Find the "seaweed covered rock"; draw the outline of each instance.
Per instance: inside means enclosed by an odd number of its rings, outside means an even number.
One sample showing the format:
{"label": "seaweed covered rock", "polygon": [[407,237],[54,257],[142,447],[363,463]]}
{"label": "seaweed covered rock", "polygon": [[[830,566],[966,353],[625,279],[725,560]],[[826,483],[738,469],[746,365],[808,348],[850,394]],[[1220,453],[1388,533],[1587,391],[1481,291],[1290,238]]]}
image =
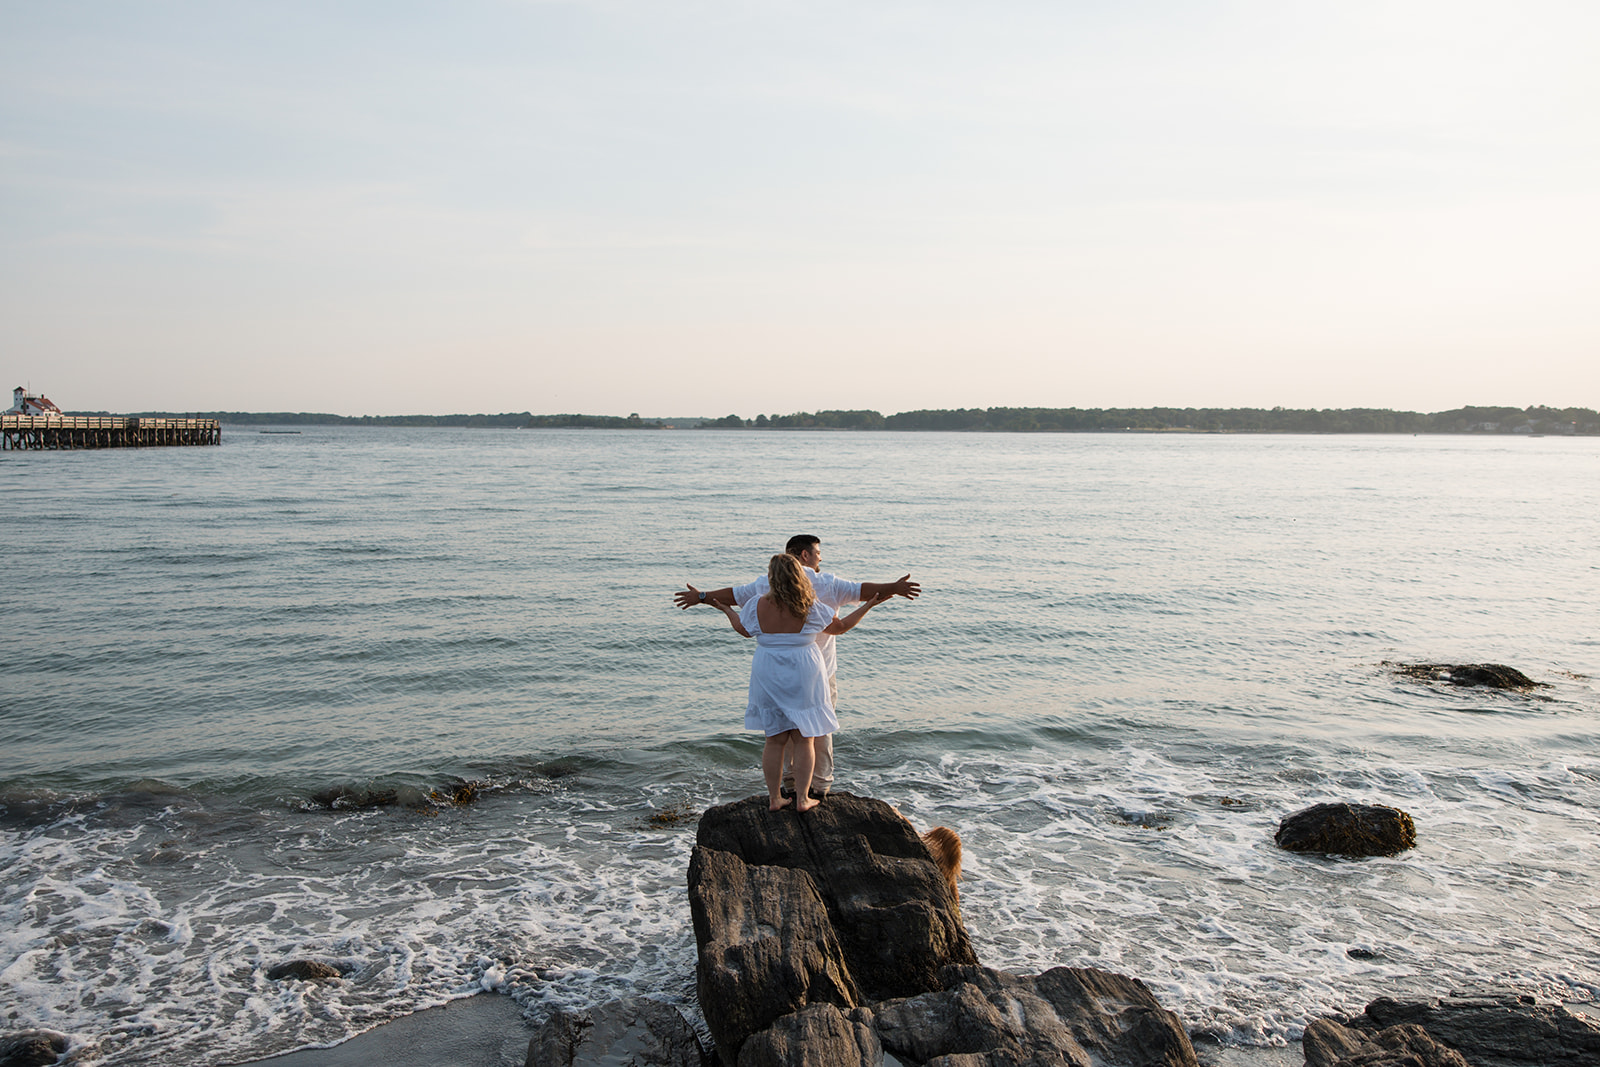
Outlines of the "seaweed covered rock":
{"label": "seaweed covered rock", "polygon": [[1397,673],[1421,680],[1446,682],[1459,686],[1477,686],[1497,689],[1522,691],[1543,687],[1545,683],[1536,682],[1517,669],[1505,665],[1488,663],[1456,665],[1452,664],[1406,664],[1388,663]]}
{"label": "seaweed covered rock", "polygon": [[1392,807],[1345,803],[1318,804],[1287,816],[1282,820],[1275,836],[1278,846],[1288,851],[1313,852],[1351,856],[1392,856],[1416,846],[1415,824],[1408,813]]}

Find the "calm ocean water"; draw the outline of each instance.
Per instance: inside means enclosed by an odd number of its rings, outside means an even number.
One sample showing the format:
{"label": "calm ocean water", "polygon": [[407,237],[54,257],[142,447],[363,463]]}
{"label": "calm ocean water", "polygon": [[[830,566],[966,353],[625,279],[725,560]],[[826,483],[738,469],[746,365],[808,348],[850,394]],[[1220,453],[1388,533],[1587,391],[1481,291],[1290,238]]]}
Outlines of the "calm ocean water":
{"label": "calm ocean water", "polygon": [[[672,590],[749,580],[795,531],[823,536],[824,568],[859,580],[917,576],[925,596],[881,607],[840,643],[839,787],[891,801],[920,826],[948,824],[966,840],[963,912],[983,962],[1016,970],[1093,964],[1142,978],[1194,1030],[1246,1045],[1282,1044],[1320,1012],[1357,1010],[1375,994],[1493,988],[1589,1002],[1600,993],[1600,699],[1600,440],[1550,438],[1078,436],[307,429],[293,436],[229,427],[222,448],[0,455],[8,607],[0,650],[0,1028],[66,1031],[87,1063],[217,1065],[341,1039],[400,1014],[484,989],[513,995],[534,1013],[641,991],[696,1013],[685,872],[698,810],[759,791],[759,739],[740,728],[750,649],[710,610],[675,611]],[[1324,799],[1395,804],[1415,816],[1420,847],[1392,860],[1334,861],[1280,853],[1271,838],[1281,816]],[[1397,678],[1384,662],[1507,662],[1549,685],[1531,694],[1461,690]],[[471,805],[327,806],[331,789],[417,800],[463,781],[482,783]],[[270,965],[307,956],[338,964],[346,978],[323,986],[268,980]]]}

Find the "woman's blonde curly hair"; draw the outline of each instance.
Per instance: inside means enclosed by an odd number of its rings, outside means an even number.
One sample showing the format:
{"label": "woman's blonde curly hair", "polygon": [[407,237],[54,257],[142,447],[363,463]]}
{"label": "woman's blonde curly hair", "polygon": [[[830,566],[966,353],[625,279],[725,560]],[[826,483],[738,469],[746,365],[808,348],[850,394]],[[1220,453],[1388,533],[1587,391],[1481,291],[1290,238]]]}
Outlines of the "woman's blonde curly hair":
{"label": "woman's blonde curly hair", "polygon": [[768,576],[773,599],[781,608],[804,620],[815,602],[815,594],[811,584],[804,574],[802,566],[796,557],[786,554],[772,556],[769,565]]}

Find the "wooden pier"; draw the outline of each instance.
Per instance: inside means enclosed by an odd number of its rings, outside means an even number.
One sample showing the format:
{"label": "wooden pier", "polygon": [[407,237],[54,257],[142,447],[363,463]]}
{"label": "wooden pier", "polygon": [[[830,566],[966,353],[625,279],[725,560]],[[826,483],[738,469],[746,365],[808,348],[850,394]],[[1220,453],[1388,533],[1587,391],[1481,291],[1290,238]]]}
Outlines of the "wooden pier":
{"label": "wooden pier", "polygon": [[217,445],[221,442],[220,422],[214,419],[119,416],[62,416],[53,415],[0,415],[0,450],[85,449]]}

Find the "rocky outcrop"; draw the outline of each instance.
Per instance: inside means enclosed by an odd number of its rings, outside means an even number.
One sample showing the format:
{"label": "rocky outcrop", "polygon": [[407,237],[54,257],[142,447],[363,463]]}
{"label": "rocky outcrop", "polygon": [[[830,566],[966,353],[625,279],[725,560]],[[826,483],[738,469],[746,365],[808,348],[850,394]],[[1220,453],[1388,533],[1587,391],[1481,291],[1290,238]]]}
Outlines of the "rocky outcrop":
{"label": "rocky outcrop", "polygon": [[528,1045],[526,1067],[573,1067],[605,1064],[632,1067],[708,1067],[710,1061],[695,1033],[680,1013],[669,1006],[643,997],[612,1001],[584,1011],[557,1010],[543,1025]]}
{"label": "rocky outcrop", "polygon": [[[905,818],[884,802],[835,791],[822,805],[800,816],[788,809],[771,813],[761,797],[709,809],[700,821],[696,848],[735,855],[747,866],[800,870],[809,875],[835,933],[852,978],[869,1001],[939,989],[939,970],[950,964],[977,964],[957,903],[927,847]],[[690,909],[705,903],[691,864]],[[703,947],[701,921],[696,910],[696,941]]]}
{"label": "rocky outcrop", "polygon": [[1282,820],[1275,836],[1278,846],[1289,851],[1314,852],[1352,856],[1391,856],[1416,846],[1415,824],[1409,814],[1391,807],[1344,803],[1325,803],[1312,806],[1287,816]]}
{"label": "rocky outcrop", "polygon": [[1391,1061],[1370,1058],[1378,1049],[1392,1048],[1404,1040],[1420,1050],[1426,1046],[1412,1035],[1416,1030],[1457,1058],[1417,1059],[1423,1067],[1456,1067],[1463,1063],[1476,1067],[1576,1067],[1600,1063],[1600,1025],[1557,1004],[1540,1004],[1529,997],[1449,997],[1416,1002],[1380,998],[1369,1004],[1363,1014],[1354,1018],[1317,1020],[1307,1027],[1304,1044],[1308,1067],[1384,1067],[1414,1062],[1399,1057]]}
{"label": "rocky outcrop", "polygon": [[1195,1053],[1177,1017],[1164,1010],[1141,982],[1094,969],[1056,968],[1036,976],[1012,975],[979,966],[961,919],[953,886],[908,821],[881,801],[836,792],[808,813],[769,812],[763,796],[711,809],[701,820],[689,873],[689,896],[699,954],[697,981],[701,1007],[716,1043],[718,1061],[728,1067],[877,1067],[888,1050],[902,1063],[939,1067],[1017,1067],[1028,1064],[1080,1067],[1196,1067]]}
{"label": "rocky outcrop", "polygon": [[729,853],[697,847],[692,854],[689,875],[691,909],[699,955],[697,987],[699,1001],[718,1048],[735,1053],[750,1035],[811,1004],[828,1004],[847,1011],[862,1002],[814,879],[807,871],[771,866],[751,866]]}

